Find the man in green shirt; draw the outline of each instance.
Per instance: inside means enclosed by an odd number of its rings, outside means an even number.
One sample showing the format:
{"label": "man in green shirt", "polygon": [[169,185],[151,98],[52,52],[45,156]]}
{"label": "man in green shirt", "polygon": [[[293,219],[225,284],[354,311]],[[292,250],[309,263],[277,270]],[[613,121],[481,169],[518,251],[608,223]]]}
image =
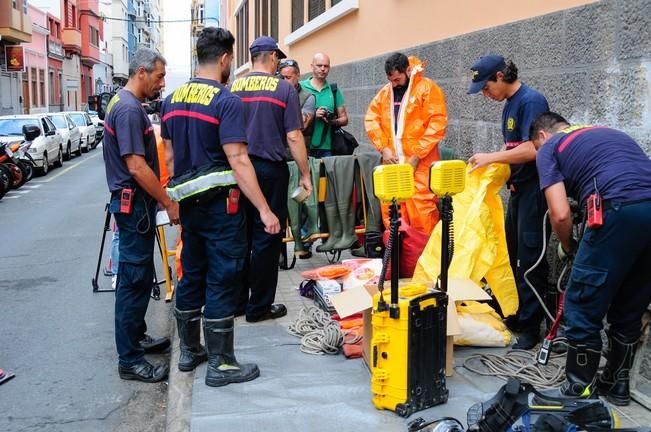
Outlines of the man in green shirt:
{"label": "man in green shirt", "polygon": [[318,53],[314,55],[311,66],[313,72],[312,77],[301,82],[302,88],[315,95],[315,104],[316,108],[314,127],[311,140],[309,152],[310,157],[320,158],[332,155],[331,138],[331,127],[345,126],[349,123],[342,93],[338,88],[336,92],[336,104],[335,101],[335,96],[330,85],[326,79],[329,73],[330,67],[330,59],[325,53]]}

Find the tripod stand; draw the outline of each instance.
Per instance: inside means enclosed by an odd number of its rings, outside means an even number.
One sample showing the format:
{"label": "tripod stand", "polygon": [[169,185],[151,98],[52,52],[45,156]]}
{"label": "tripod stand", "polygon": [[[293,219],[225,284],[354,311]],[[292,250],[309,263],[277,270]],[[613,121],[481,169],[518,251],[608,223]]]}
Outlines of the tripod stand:
{"label": "tripod stand", "polygon": [[[115,292],[115,288],[100,288],[99,285],[98,279],[101,267],[102,258],[105,244],[106,234],[110,229],[111,212],[109,210],[109,204],[107,203],[105,207],[105,217],[102,232],[102,237],[99,250],[96,271],[94,276],[91,281],[92,287],[94,293],[111,292]],[[155,232],[157,244],[163,260],[163,265],[166,266],[166,278],[159,282],[154,265],[154,274],[153,287],[151,297],[156,300],[160,300],[160,284],[170,284],[171,269],[167,262],[167,253],[163,250],[164,238],[161,240],[161,234],[157,228]]]}

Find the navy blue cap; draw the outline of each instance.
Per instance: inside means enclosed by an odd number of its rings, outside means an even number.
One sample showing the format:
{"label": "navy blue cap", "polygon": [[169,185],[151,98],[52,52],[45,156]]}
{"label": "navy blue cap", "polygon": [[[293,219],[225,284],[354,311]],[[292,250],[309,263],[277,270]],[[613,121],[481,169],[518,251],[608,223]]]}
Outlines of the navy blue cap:
{"label": "navy blue cap", "polygon": [[472,74],[472,82],[467,93],[468,94],[473,94],[477,93],[483,89],[487,82],[496,72],[504,70],[506,66],[504,58],[498,55],[487,55],[479,58],[471,68]]}
{"label": "navy blue cap", "polygon": [[261,36],[254,40],[249,49],[251,54],[267,51],[274,51],[278,52],[279,59],[282,59],[287,57],[280,49],[275,39],[271,37],[267,36]]}

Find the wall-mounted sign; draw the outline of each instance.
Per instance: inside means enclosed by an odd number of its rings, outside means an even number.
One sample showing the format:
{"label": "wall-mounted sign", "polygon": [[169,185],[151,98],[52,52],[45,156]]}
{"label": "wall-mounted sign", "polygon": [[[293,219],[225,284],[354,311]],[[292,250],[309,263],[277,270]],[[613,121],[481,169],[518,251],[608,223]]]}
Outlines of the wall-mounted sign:
{"label": "wall-mounted sign", "polygon": [[9,72],[25,72],[25,67],[24,46],[11,46],[7,45],[9,46],[5,46],[6,70]]}

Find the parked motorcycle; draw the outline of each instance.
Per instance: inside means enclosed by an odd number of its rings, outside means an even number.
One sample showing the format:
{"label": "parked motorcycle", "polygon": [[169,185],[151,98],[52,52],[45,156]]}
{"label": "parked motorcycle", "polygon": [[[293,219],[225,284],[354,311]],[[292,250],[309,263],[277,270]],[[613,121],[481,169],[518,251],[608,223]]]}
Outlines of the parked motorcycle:
{"label": "parked motorcycle", "polygon": [[10,172],[12,181],[11,188],[18,189],[33,177],[34,169],[34,164],[33,160],[27,152],[31,144],[28,140],[21,142],[0,144],[0,167],[2,167]]}
{"label": "parked motorcycle", "polygon": [[3,195],[10,189],[17,189],[23,185],[33,177],[35,162],[32,157],[28,152],[29,148],[33,140],[41,133],[37,126],[23,126],[23,134],[26,140],[12,143],[4,143],[0,144],[0,183],[2,183]]}
{"label": "parked motorcycle", "polygon": [[0,199],[2,199],[6,193],[10,188],[12,183],[12,180],[10,179],[8,174],[2,169],[0,169]]}

